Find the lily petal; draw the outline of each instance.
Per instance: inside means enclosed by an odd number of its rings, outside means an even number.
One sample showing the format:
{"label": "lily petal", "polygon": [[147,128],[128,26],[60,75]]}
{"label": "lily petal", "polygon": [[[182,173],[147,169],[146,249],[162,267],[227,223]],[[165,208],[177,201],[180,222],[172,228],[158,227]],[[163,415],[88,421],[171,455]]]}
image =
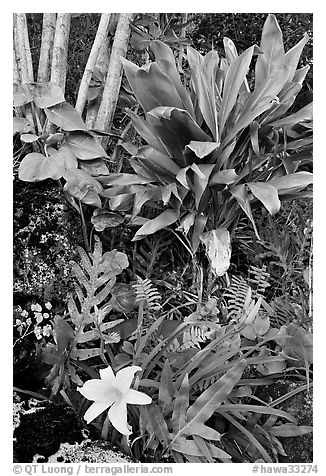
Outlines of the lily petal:
{"label": "lily petal", "polygon": [[107,402],[108,406],[112,404],[114,400],[114,397],[116,393],[115,389],[111,386],[105,381],[98,379],[92,379],[87,381],[86,381],[82,387],[78,388],[79,392],[86,398],[89,400]]}
{"label": "lily petal", "polygon": [[102,380],[110,384],[113,384],[115,377],[115,376],[111,367],[109,365],[109,367],[102,369],[100,369],[100,376]]}
{"label": "lily petal", "polygon": [[144,405],[149,404],[152,402],[152,398],[146,394],[132,389],[129,389],[129,390],[123,399],[127,402],[125,403],[133,404]]}
{"label": "lily petal", "polygon": [[128,389],[129,389],[133,379],[136,372],[142,370],[141,367],[137,366],[132,366],[124,368],[117,372],[115,381],[114,385],[122,394],[126,393]]}
{"label": "lily petal", "polygon": [[88,424],[96,418],[110,406],[110,404],[106,402],[101,401],[99,402],[95,402],[89,407],[84,416],[84,418],[87,422]]}
{"label": "lily petal", "polygon": [[108,416],[113,426],[121,433],[127,436],[131,434],[131,428],[129,424],[128,426],[127,419],[127,408],[126,403],[122,402],[118,402],[120,403],[115,403],[110,409],[108,413]]}

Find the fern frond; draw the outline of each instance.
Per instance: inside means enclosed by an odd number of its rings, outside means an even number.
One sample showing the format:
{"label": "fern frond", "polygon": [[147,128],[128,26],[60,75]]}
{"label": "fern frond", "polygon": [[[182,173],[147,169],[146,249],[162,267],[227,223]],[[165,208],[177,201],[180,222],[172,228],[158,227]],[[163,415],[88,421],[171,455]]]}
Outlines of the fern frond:
{"label": "fern frond", "polygon": [[270,286],[269,279],[270,281],[270,274],[266,271],[266,267],[265,265],[261,268],[256,267],[250,264],[249,272],[248,283],[252,289],[254,298],[263,297],[265,296],[265,292],[266,288]]}
{"label": "fern frond", "polygon": [[135,243],[134,255],[132,259],[132,267],[135,275],[140,276],[146,279],[158,274],[157,269],[158,263],[167,262],[164,260],[160,259],[164,253],[168,250],[173,240],[170,233],[170,232],[163,230],[158,234],[148,237],[147,237],[140,241]]}
{"label": "fern frond", "polygon": [[250,288],[247,283],[242,277],[232,276],[230,287],[224,292],[223,296],[227,301],[228,319],[235,318],[238,314],[242,312],[243,308],[248,296],[248,291]]}
{"label": "fern frond", "polygon": [[161,309],[161,304],[157,301],[161,300],[161,296],[158,290],[154,287],[152,282],[148,279],[143,279],[137,276],[137,283],[132,286],[135,291],[136,297],[136,302],[145,301],[149,310],[155,311]]}

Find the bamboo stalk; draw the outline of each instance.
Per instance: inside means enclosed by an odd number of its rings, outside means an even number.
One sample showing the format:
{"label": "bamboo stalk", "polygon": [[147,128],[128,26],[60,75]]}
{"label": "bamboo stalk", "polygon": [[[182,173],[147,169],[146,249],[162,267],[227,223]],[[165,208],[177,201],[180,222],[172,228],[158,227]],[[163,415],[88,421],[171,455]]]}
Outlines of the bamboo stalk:
{"label": "bamboo stalk", "polygon": [[45,83],[49,81],[50,75],[50,64],[52,57],[55,32],[56,24],[56,13],[43,13],[43,19],[42,36],[40,54],[37,79],[38,83]]}
{"label": "bamboo stalk", "polygon": [[81,82],[78,93],[75,109],[82,115],[86,103],[89,84],[93,74],[94,68],[98,60],[99,54],[102,46],[105,41],[108,31],[111,13],[106,14],[102,13],[95,39],[89,56],[87,62]]}
{"label": "bamboo stalk", "polygon": [[[119,16],[118,22],[112,48],[108,73],[101,103],[99,109],[95,125],[95,128],[101,131],[109,132],[115,111],[119,93],[121,83],[122,69],[121,57],[125,57],[129,40],[130,30],[130,22],[134,15],[130,13],[121,13]],[[107,143],[108,138],[103,138],[101,143],[105,146]]]}
{"label": "bamboo stalk", "polygon": [[52,61],[51,68],[51,74],[50,81],[58,85],[65,92],[66,75],[67,71],[67,65],[68,45],[70,28],[71,18],[71,13],[58,13],[54,40]]}

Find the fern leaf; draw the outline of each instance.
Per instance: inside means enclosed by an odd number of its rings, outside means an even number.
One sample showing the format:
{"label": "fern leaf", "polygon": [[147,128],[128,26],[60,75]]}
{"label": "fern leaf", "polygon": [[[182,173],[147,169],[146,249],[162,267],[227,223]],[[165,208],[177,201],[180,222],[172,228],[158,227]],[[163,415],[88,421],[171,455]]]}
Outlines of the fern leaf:
{"label": "fern leaf", "polygon": [[161,300],[161,296],[157,289],[153,286],[152,282],[148,279],[143,279],[137,276],[137,283],[132,286],[135,291],[136,297],[136,302],[145,301],[149,310],[153,311],[160,310],[161,306],[158,301]]}

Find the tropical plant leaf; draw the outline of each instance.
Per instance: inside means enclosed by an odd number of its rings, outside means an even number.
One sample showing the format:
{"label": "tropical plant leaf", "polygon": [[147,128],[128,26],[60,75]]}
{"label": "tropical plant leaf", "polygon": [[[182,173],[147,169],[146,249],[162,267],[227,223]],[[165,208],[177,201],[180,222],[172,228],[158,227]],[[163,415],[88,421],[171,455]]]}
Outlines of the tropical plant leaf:
{"label": "tropical plant leaf", "polygon": [[13,83],[13,104],[15,107],[19,107],[29,103],[32,102],[33,98],[30,90],[28,85],[26,84],[21,84]]}
{"label": "tropical plant leaf", "polygon": [[152,234],[174,223],[178,220],[179,216],[178,212],[172,209],[168,209],[155,218],[145,223],[136,233],[132,241],[136,241],[142,239],[144,236]]}
{"label": "tropical plant leaf", "polygon": [[23,133],[27,133],[31,131],[32,128],[28,119],[21,117],[13,117],[13,134],[15,134],[17,132]]}
{"label": "tropical plant leaf", "polygon": [[255,87],[262,83],[275,69],[284,64],[285,57],[282,33],[276,18],[274,14],[269,14],[266,20],[263,29],[260,47],[264,54],[258,56],[255,71]]}
{"label": "tropical plant leaf", "polygon": [[281,203],[278,196],[278,191],[274,186],[267,182],[248,182],[247,185],[255,197],[262,202],[271,215],[273,215],[279,211],[281,206]]}
{"label": "tropical plant leaf", "polygon": [[51,107],[58,104],[63,103],[65,100],[64,94],[61,88],[56,84],[52,82],[47,82],[49,83],[37,84],[33,89],[33,99],[36,106],[42,109]]}
{"label": "tropical plant leaf", "polygon": [[66,138],[66,144],[68,144],[78,159],[83,160],[90,160],[101,157],[107,157],[106,153],[98,141],[92,136],[84,132],[70,132]]}
{"label": "tropical plant leaf", "polygon": [[295,192],[311,184],[313,180],[313,174],[309,172],[301,171],[303,172],[298,172],[293,174],[289,174],[284,176],[275,178],[268,181],[268,183],[277,189],[279,195],[281,195]]}
{"label": "tropical plant leaf", "polygon": [[80,115],[73,106],[72,106],[67,102],[62,102],[44,110],[50,122],[51,122],[66,131],[76,131],[78,130],[83,131],[87,131],[88,129],[86,125],[83,121]]}
{"label": "tropical plant leaf", "polygon": [[219,114],[220,134],[224,133],[223,132],[226,121],[230,113],[234,106],[241,87],[246,77],[255,47],[254,45],[246,50],[238,57],[232,61],[227,71],[224,84],[223,93],[223,98]]}
{"label": "tropical plant leaf", "polygon": [[158,439],[161,442],[164,449],[169,445],[170,441],[170,434],[168,429],[167,424],[163,416],[159,407],[153,402],[149,405],[143,406],[142,405],[141,410],[144,416],[151,427],[152,432]]}
{"label": "tropical plant leaf", "polygon": [[19,178],[24,181],[30,182],[41,181],[50,178],[57,180],[63,176],[64,170],[64,163],[61,157],[56,156],[52,157],[47,157],[39,153],[34,152],[26,155],[22,161],[19,167]]}
{"label": "tropical plant leaf", "polygon": [[296,45],[295,45],[289,50],[285,53],[285,57],[284,59],[286,64],[290,65],[290,67],[288,81],[292,81],[294,77],[299,60],[303,49],[305,45],[309,40],[309,36],[306,32],[304,36]]}

